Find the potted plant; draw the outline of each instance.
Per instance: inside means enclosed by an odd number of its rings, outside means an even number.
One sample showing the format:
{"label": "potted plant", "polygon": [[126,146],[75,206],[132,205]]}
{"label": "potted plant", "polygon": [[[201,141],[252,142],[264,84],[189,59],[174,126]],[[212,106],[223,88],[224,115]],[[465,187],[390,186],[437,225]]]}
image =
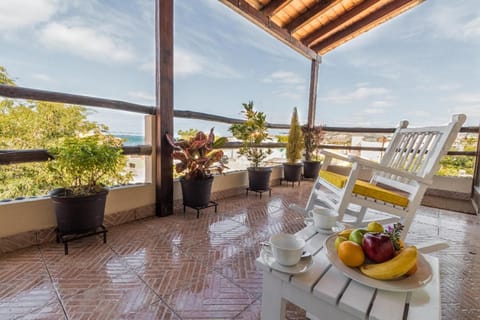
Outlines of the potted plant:
{"label": "potted plant", "polygon": [[301,127],[298,119],[298,115],[297,108],[295,107],[292,114],[291,121],[288,138],[286,150],[286,154],[287,162],[283,164],[284,170],[284,180],[294,182],[299,181],[300,183],[303,164],[300,162],[302,154],[303,146],[303,135]]}
{"label": "potted plant", "polygon": [[270,190],[270,176],[272,171],[272,167],[262,167],[260,166],[266,158],[271,152],[271,148],[262,148],[258,145],[265,140],[270,139],[267,128],[266,115],[262,112],[254,110],[253,100],[248,103],[242,103],[244,109],[242,112],[245,117],[245,121],[241,123],[232,124],[229,129],[234,137],[242,141],[242,145],[238,151],[239,155],[244,156],[251,164],[251,166],[247,168],[249,180],[249,190],[256,191],[265,191]]}
{"label": "potted plant", "polygon": [[221,149],[214,149],[220,147],[226,142],[226,138],[220,138],[215,141],[214,128],[212,128],[208,135],[200,131],[196,131],[193,136],[188,136],[184,139],[175,140],[172,136],[166,134],[166,138],[169,144],[174,148],[173,153],[173,158],[177,161],[175,164],[175,171],[179,174],[183,174],[180,179],[182,189],[183,201],[184,206],[199,208],[207,207],[210,203],[211,188],[214,178],[212,172],[215,171],[221,173],[225,167],[222,162],[223,152]]}
{"label": "potted plant", "polygon": [[77,234],[95,231],[102,226],[103,222],[106,199],[109,189],[105,186],[109,185],[127,183],[131,178],[131,173],[125,173],[126,158],[122,154],[122,140],[110,135],[106,135],[99,132],[96,132],[90,135],[82,137],[67,137],[60,144],[48,150],[53,159],[48,162],[48,168],[55,182],[60,188],[54,190],[50,193],[55,209],[57,224],[57,230],[59,235]]}
{"label": "potted plant", "polygon": [[304,178],[315,179],[318,175],[321,165],[320,157],[318,153],[320,143],[322,139],[323,132],[321,127],[313,127],[303,126],[302,129],[304,137],[305,153],[305,159],[303,162],[304,166],[303,171]]}

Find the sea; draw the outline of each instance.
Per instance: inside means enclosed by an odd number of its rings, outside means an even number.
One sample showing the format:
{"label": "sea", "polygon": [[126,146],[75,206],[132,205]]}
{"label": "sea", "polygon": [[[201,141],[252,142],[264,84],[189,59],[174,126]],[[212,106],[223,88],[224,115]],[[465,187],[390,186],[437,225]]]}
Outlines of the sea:
{"label": "sea", "polygon": [[124,140],[124,143],[122,143],[126,146],[141,145],[145,144],[144,136],[142,135],[138,135],[120,134],[115,134],[113,135]]}

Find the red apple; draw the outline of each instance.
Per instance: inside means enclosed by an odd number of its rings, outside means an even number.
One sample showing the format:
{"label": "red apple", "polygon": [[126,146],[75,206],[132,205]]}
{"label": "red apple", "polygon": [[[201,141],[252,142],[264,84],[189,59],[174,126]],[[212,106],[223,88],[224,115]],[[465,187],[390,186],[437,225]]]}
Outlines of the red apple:
{"label": "red apple", "polygon": [[363,238],[362,244],[362,248],[366,256],[371,260],[377,263],[380,263],[392,259],[394,256],[395,250],[392,242],[390,238],[387,234],[381,233],[366,233]]}

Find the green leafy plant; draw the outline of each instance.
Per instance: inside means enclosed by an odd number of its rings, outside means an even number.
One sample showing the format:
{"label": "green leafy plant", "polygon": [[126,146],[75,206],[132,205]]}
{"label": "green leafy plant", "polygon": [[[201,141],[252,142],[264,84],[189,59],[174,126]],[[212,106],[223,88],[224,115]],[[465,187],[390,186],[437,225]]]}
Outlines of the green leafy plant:
{"label": "green leafy plant", "polygon": [[242,145],[239,151],[239,155],[246,157],[253,167],[259,167],[261,164],[271,152],[270,148],[265,149],[257,146],[265,140],[270,140],[270,138],[267,127],[266,117],[265,113],[254,110],[253,100],[248,103],[242,103],[244,109],[242,112],[245,117],[244,123],[232,124],[229,129],[235,138],[242,140]]}
{"label": "green leafy plant", "polygon": [[212,128],[207,136],[204,132],[196,131],[195,135],[184,139],[175,140],[172,136],[166,134],[166,138],[169,144],[174,148],[173,155],[174,160],[177,160],[175,167],[176,172],[180,174],[184,173],[184,179],[203,179],[212,176],[212,170],[222,174],[224,168],[227,168],[222,162],[223,150],[219,149],[214,149],[223,146],[227,139],[223,137],[215,139],[214,128]]}
{"label": "green leafy plant", "polygon": [[105,185],[122,184],[128,182],[131,178],[131,173],[124,172],[126,162],[126,158],[122,154],[122,141],[114,136],[102,134],[99,131],[94,134],[82,137],[70,137],[66,138],[58,145],[49,149],[49,153],[53,156],[53,160],[49,161],[48,166],[49,171],[53,174],[60,187],[65,188],[65,196],[82,196],[96,193],[102,190]]}
{"label": "green leafy plant", "polygon": [[298,119],[298,115],[297,108],[295,107],[292,114],[286,150],[286,158],[289,163],[296,163],[301,159],[303,147],[303,139],[304,139],[301,127]]}
{"label": "green leafy plant", "polygon": [[309,161],[313,160],[318,161],[320,160],[318,153],[321,142],[323,139],[324,133],[321,127],[314,127],[302,126],[302,131],[304,136],[305,156],[305,161]]}
{"label": "green leafy plant", "polygon": [[391,225],[387,226],[387,227],[384,233],[388,235],[390,238],[394,246],[395,250],[400,250],[401,246],[401,242],[400,241],[401,234],[404,228],[403,223],[402,225],[399,221],[398,223],[395,223],[392,227]]}

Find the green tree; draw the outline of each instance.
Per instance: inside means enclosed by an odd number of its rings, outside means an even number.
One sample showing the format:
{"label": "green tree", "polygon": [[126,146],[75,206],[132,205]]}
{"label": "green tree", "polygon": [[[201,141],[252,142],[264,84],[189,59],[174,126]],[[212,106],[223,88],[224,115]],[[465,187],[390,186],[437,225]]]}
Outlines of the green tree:
{"label": "green tree", "polygon": [[303,140],[304,138],[301,127],[299,122],[297,108],[295,107],[292,114],[286,150],[286,158],[289,163],[296,163],[301,159],[304,142]]}
{"label": "green tree", "polygon": [[1,66],[0,67],[0,85],[10,85],[14,86],[15,84],[15,82],[10,78],[9,77],[5,67]]}
{"label": "green tree", "polygon": [[257,146],[260,144],[265,140],[269,140],[271,139],[268,132],[266,116],[263,112],[256,111],[254,108],[253,100],[248,103],[241,103],[244,109],[242,112],[245,118],[244,122],[230,125],[229,130],[235,138],[242,140],[243,144],[240,148],[238,153],[242,156],[246,157],[251,163],[252,167],[258,167],[266,158],[271,152],[271,148],[264,149]]}
{"label": "green tree", "polygon": [[[106,131],[108,127],[87,120],[87,109],[81,106],[56,103],[31,101],[23,102],[3,98],[0,102],[0,150],[48,149],[58,144],[61,139],[83,135],[95,131]],[[47,171],[47,163],[43,162],[6,165],[0,165],[0,199],[5,199],[29,196],[36,196],[45,194],[54,187],[52,175]],[[14,81],[8,75],[4,67],[0,67],[0,84],[15,85]]]}
{"label": "green tree", "polygon": [[[465,156],[444,156],[440,162],[441,166],[436,175],[447,176],[458,176],[461,169],[465,175],[473,175],[474,171],[474,165],[475,157]],[[461,146],[460,150],[467,151],[475,151],[477,146],[477,136],[472,136],[466,135],[462,138],[457,136],[456,144]],[[457,151],[460,149],[457,147],[453,147],[452,150]]]}

